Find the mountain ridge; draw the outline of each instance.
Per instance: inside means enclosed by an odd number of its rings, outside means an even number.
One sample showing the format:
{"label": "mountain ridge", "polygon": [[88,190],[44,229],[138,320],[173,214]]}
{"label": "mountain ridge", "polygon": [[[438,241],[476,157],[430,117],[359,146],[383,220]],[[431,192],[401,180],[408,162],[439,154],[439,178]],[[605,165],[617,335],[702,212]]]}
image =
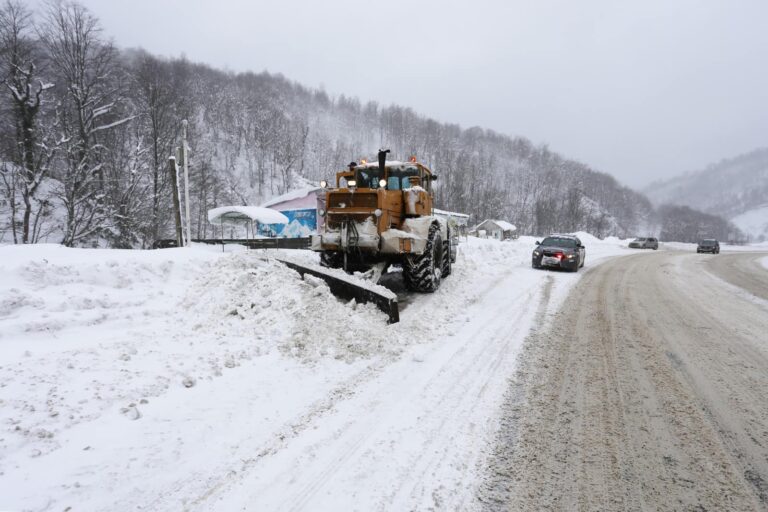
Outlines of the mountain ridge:
{"label": "mountain ridge", "polygon": [[726,158],[697,171],[690,171],[666,180],[654,182],[641,190],[656,207],[665,203],[690,207],[734,221],[737,226],[754,239],[760,241],[768,238],[768,217],[761,223],[762,212],[768,204],[768,147],[763,147],[730,158]]}

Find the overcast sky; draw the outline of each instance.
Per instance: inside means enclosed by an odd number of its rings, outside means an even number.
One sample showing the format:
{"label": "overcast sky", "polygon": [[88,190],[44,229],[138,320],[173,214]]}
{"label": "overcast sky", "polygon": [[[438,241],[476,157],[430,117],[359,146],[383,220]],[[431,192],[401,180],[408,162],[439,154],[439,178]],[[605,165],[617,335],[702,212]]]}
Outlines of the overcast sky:
{"label": "overcast sky", "polygon": [[140,47],[163,56],[186,55],[189,59],[228,69],[278,72],[305,85],[324,88],[329,93],[408,106],[422,114],[466,127],[477,125],[512,135],[521,135],[614,176],[634,188],[768,145],[768,0],[554,0],[390,1],[338,0],[283,0],[270,2],[254,0],[81,0],[101,21],[107,35],[120,47]]}

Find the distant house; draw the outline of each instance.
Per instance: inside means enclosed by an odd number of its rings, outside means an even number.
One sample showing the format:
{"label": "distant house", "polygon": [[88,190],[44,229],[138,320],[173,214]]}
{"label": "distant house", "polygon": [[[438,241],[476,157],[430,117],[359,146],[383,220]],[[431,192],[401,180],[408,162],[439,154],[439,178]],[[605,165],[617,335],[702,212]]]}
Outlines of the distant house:
{"label": "distant house", "polygon": [[323,217],[318,214],[318,210],[325,201],[325,189],[318,187],[308,187],[295,190],[274,198],[261,205],[263,207],[279,211],[288,218],[288,225],[270,225],[268,228],[274,236],[293,238],[298,237],[305,237],[317,232],[322,227]]}
{"label": "distant house", "polygon": [[498,240],[505,240],[516,239],[519,235],[516,226],[506,221],[491,219],[487,219],[473,228],[470,232],[477,236],[489,238],[494,238]]}

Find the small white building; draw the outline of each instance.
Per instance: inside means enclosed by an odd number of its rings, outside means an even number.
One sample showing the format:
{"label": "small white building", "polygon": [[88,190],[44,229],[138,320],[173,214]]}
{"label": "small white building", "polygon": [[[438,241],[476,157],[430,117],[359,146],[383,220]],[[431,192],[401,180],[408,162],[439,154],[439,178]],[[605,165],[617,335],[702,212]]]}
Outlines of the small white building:
{"label": "small white building", "polygon": [[519,235],[516,226],[508,222],[502,220],[488,219],[473,228],[470,232],[477,236],[489,238],[493,238],[499,240],[505,240],[516,239]]}

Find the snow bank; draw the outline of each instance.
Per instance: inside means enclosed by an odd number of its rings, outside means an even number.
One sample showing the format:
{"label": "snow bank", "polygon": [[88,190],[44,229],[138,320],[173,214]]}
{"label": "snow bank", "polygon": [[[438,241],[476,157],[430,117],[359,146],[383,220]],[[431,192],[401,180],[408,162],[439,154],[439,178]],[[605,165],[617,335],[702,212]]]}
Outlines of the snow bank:
{"label": "snow bank", "polygon": [[209,333],[214,336],[245,337],[255,340],[267,351],[273,343],[285,354],[309,360],[325,357],[349,360],[395,349],[384,334],[387,317],[373,305],[341,301],[332,295],[326,283],[309,275],[302,281],[298,274],[262,251],[250,251],[219,260],[193,283],[180,305],[186,316],[196,319],[192,329],[197,333]]}
{"label": "snow bank", "polygon": [[0,421],[8,435],[0,436],[0,476],[6,455],[22,450],[35,457],[58,449],[58,434],[80,423],[94,420],[114,408],[125,409],[173,389],[220,377],[227,369],[277,350],[281,355],[309,362],[323,358],[347,361],[400,351],[399,341],[386,334],[386,316],[372,305],[342,302],[331,295],[324,282],[309,278],[305,280],[261,251],[246,251],[230,254],[213,247],[143,251],[69,249],[56,245],[0,246],[0,348]]}

